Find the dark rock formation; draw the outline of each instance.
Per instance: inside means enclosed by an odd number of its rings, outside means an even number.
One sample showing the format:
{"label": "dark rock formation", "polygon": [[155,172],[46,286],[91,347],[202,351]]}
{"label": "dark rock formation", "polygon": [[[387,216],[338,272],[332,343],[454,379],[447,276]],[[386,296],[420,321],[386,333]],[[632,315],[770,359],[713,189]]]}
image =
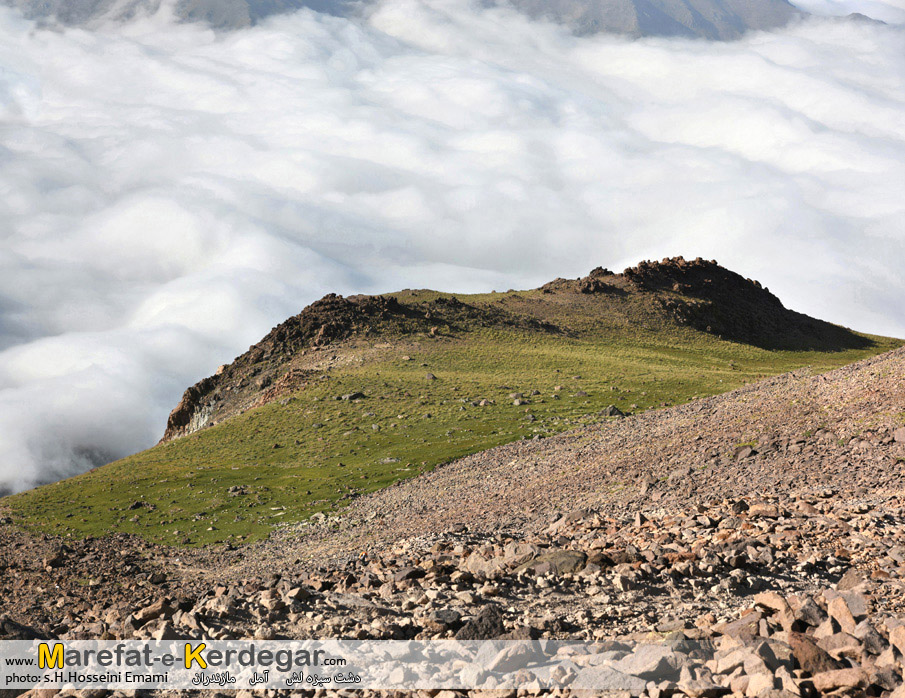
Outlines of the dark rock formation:
{"label": "dark rock formation", "polygon": [[623,272],[623,276],[639,288],[659,293],[658,301],[667,313],[678,323],[734,341],[774,350],[840,350],[862,348],[869,345],[870,341],[844,328],[786,309],[778,298],[756,280],[747,279],[722,267],[715,261],[707,261],[700,258],[690,261],[678,257],[657,262],[644,262]]}
{"label": "dark rock formation", "polygon": [[[436,339],[488,328],[563,334],[600,331],[599,311],[605,307],[620,308],[627,322],[640,325],[687,326],[725,339],[769,349],[804,350],[841,350],[867,347],[871,341],[846,329],[786,309],[778,298],[758,283],[726,269],[714,262],[700,259],[689,261],[679,257],[658,262],[644,262],[619,274],[600,267],[580,279],[557,279],[539,288],[544,296],[527,299],[515,292],[500,294],[493,300],[466,303],[453,296],[429,295],[424,301],[418,291],[403,291],[397,296],[326,296],[276,327],[238,359],[188,389],[168,419],[163,441],[186,435],[231,416],[278,399],[304,387],[320,373],[299,357],[354,340],[406,341],[418,337]],[[554,314],[570,306],[580,313],[583,325],[578,331],[552,323],[571,316]]]}

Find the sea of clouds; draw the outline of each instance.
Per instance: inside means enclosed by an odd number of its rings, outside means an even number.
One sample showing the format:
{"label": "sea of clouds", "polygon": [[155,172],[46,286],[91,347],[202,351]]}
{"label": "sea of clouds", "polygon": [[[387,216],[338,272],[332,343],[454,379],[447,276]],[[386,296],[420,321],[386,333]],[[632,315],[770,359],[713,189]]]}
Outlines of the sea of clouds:
{"label": "sea of clouds", "polygon": [[890,25],[819,18],[731,43],[601,36],[582,38],[502,9],[481,9],[463,0],[385,0],[363,19],[349,20],[302,12],[234,33],[217,34],[199,25],[174,25],[163,15],[94,30],[44,30],[8,10],[0,11],[0,489],[19,490],[72,474],[154,444],[183,389],[255,343],[269,328],[327,292],[372,293],[413,286],[467,291],[536,286],[557,276],[579,276],[598,264],[618,269],[644,258],[705,256],[764,282],[791,307],[865,331],[905,336],[905,41],[903,5],[872,0],[809,0],[808,9],[828,14],[858,11],[884,18]]}

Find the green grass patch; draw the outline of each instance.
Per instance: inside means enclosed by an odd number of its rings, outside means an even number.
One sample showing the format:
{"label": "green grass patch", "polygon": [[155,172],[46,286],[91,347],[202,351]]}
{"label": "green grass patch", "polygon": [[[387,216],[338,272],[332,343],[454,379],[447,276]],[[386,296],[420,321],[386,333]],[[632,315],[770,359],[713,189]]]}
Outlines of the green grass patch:
{"label": "green grass patch", "polygon": [[[158,446],[74,478],[8,498],[4,503],[18,524],[48,533],[80,537],[125,532],[167,544],[196,545],[225,542],[242,543],[265,538],[276,526],[304,521],[317,512],[338,512],[353,499],[466,455],[518,439],[548,436],[599,419],[598,412],[612,403],[628,414],[724,392],[760,378],[808,365],[825,371],[898,346],[898,341],[876,338],[871,349],[823,353],[770,351],[726,341],[682,327],[663,332],[623,329],[568,337],[524,330],[483,329],[463,337],[447,337],[383,351],[362,362],[348,362],[282,403],[271,403],[184,438]],[[361,390],[367,397],[354,403],[333,398]],[[512,393],[521,393],[528,404],[515,405]]]}

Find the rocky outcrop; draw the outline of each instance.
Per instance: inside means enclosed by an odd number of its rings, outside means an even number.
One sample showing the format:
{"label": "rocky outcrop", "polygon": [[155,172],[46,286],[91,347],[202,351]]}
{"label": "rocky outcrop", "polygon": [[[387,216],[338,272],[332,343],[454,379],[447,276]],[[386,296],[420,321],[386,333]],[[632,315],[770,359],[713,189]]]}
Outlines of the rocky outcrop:
{"label": "rocky outcrop", "polygon": [[678,323],[731,340],[770,349],[803,350],[838,350],[862,348],[871,344],[869,340],[841,327],[786,309],[778,298],[756,280],[747,279],[721,266],[715,261],[707,261],[700,258],[690,261],[678,257],[655,262],[645,262],[624,271],[623,276],[638,287],[658,293],[658,303]]}
{"label": "rocky outcrop", "polygon": [[[48,619],[63,640],[103,635],[111,639],[242,638],[330,638],[396,640],[562,639],[597,643],[592,669],[575,677],[576,685],[599,685],[609,676],[625,695],[686,697],[901,696],[905,669],[905,617],[898,579],[905,575],[905,559],[880,555],[867,565],[840,554],[842,539],[884,532],[874,540],[892,556],[905,538],[905,507],[887,497],[854,506],[844,499],[795,496],[771,499],[729,497],[712,505],[654,507],[618,515],[586,508],[556,516],[537,532],[463,530],[424,535],[374,547],[342,563],[237,580],[216,571],[210,580],[185,579],[181,566],[170,566],[162,551],[90,541],[69,552],[67,563],[35,573],[27,564],[22,571],[38,587],[47,583],[69,595],[63,607],[48,597],[48,607],[36,613],[35,597],[20,590],[9,597],[13,613]],[[98,575],[77,553],[132,572],[125,576],[106,568],[103,583],[77,587],[80,574]],[[0,618],[0,639],[40,636],[42,631]],[[851,531],[841,532],[828,522],[844,523]]]}
{"label": "rocky outcrop", "polygon": [[163,439],[164,441],[197,431],[205,425],[210,415],[210,407],[206,412],[203,400],[211,393],[218,383],[218,376],[215,375],[204,379],[186,390],[177,406],[170,413]]}
{"label": "rocky outcrop", "polygon": [[263,339],[229,364],[221,366],[217,372],[187,389],[179,403],[169,416],[162,442],[187,435],[251,408],[279,399],[295,390],[302,389],[313,376],[321,373],[299,359],[313,352],[337,345],[347,339],[388,341],[422,335],[432,337],[453,333],[463,333],[475,328],[527,329],[542,332],[561,332],[559,328],[538,318],[515,314],[494,305],[479,306],[462,302],[454,296],[444,296],[423,302],[413,300],[403,303],[394,296],[342,296],[329,294],[272,329]]}
{"label": "rocky outcrop", "polygon": [[287,363],[300,351],[310,348],[323,347],[357,333],[364,335],[381,330],[388,332],[404,331],[407,321],[415,321],[395,299],[381,296],[346,298],[333,294],[329,294],[274,328],[260,341],[229,365],[222,366],[215,375],[206,378],[187,389],[179,403],[169,416],[162,442],[192,433],[216,421],[218,416],[234,413],[261,403],[261,397],[266,391],[275,399],[281,394],[273,389],[274,382],[288,389],[300,386]]}
{"label": "rocky outcrop", "polygon": [[440,639],[553,638],[596,642],[600,650],[587,681],[613,677],[629,695],[756,698],[855,697],[902,698],[905,669],[905,437],[903,423],[905,348],[821,375],[800,371],[689,404],[613,420],[547,439],[516,443],[481,453],[357,500],[348,509],[282,530],[266,543],[240,549],[172,550],[126,536],[64,541],[20,530],[9,517],[0,516],[0,638],[47,636],[63,638],[271,638]]}
{"label": "rocky outcrop", "polygon": [[[420,337],[466,336],[470,332],[487,328],[565,334],[607,331],[596,316],[600,302],[621,310],[631,323],[688,326],[726,339],[771,349],[841,350],[868,347],[871,341],[846,329],[786,309],[778,298],[760,285],[710,261],[678,258],[642,263],[619,274],[599,267],[580,279],[557,279],[541,287],[542,296],[527,302],[515,291],[467,304],[456,297],[431,293],[423,301],[418,292],[407,291],[391,296],[326,296],[277,326],[243,355],[188,389],[168,419],[162,442],[181,437],[306,387],[310,381],[331,367],[311,358],[315,352],[340,346],[347,340],[392,342]],[[566,326],[580,316],[580,329],[573,330]],[[572,306],[576,313],[563,312]]]}

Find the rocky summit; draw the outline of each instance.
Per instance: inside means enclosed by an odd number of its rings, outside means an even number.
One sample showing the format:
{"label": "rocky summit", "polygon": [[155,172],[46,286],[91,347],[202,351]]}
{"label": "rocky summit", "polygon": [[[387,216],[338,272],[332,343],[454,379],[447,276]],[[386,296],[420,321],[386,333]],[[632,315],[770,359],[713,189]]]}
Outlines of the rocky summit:
{"label": "rocky summit", "polygon": [[[543,440],[520,442],[489,450],[357,500],[342,513],[283,528],[266,541],[248,546],[174,550],[125,536],[65,541],[20,530],[7,516],[0,527],[0,594],[4,600],[0,632],[4,638],[325,638],[428,639],[549,638],[593,640],[606,648],[599,671],[619,672],[622,696],[871,696],[902,698],[905,688],[905,350],[901,349],[824,374],[798,370],[714,397],[597,424]],[[428,691],[423,698],[453,698],[461,693]]]}
{"label": "rocky summit", "polygon": [[[762,379],[804,369],[822,373],[900,347],[900,340],[862,334],[792,311],[759,282],[724,268],[712,260],[676,258],[638,264],[619,273],[600,267],[579,278],[559,278],[533,289],[461,295],[414,288],[379,296],[325,296],[275,327],[247,351],[189,388],[170,415],[159,445],[54,484],[33,489],[3,500],[13,519],[30,529],[74,539],[125,533],[165,545],[250,544],[288,527],[342,514],[357,499],[502,444],[545,440],[578,427],[622,420],[645,428],[630,435],[632,442],[651,444],[649,420],[662,408],[728,392]],[[635,453],[634,460],[644,466],[695,447],[697,443],[663,443],[657,452]],[[729,446],[765,453],[771,444],[753,425]],[[503,500],[512,502],[532,493],[532,467],[518,472]],[[546,473],[548,488],[573,491],[569,470]],[[586,471],[582,487],[621,487],[592,480]],[[686,431],[710,415],[697,411]]]}
{"label": "rocky summit", "polygon": [[620,324],[663,327],[686,326],[724,339],[770,349],[836,351],[867,348],[871,341],[846,329],[785,308],[779,299],[759,283],[726,269],[714,261],[677,257],[655,262],[644,262],[619,274],[599,267],[578,280],[556,279],[533,292],[504,294],[500,297],[463,302],[455,296],[405,291],[396,295],[342,297],[331,293],[273,329],[247,352],[188,389],[170,415],[162,441],[186,435],[252,408],[273,402],[303,388],[322,373],[322,356],[315,353],[354,337],[399,340],[425,334],[429,336],[463,335],[489,329],[501,331],[531,330],[548,335],[567,337],[588,333],[587,325],[605,325],[604,314],[619,314]]}

